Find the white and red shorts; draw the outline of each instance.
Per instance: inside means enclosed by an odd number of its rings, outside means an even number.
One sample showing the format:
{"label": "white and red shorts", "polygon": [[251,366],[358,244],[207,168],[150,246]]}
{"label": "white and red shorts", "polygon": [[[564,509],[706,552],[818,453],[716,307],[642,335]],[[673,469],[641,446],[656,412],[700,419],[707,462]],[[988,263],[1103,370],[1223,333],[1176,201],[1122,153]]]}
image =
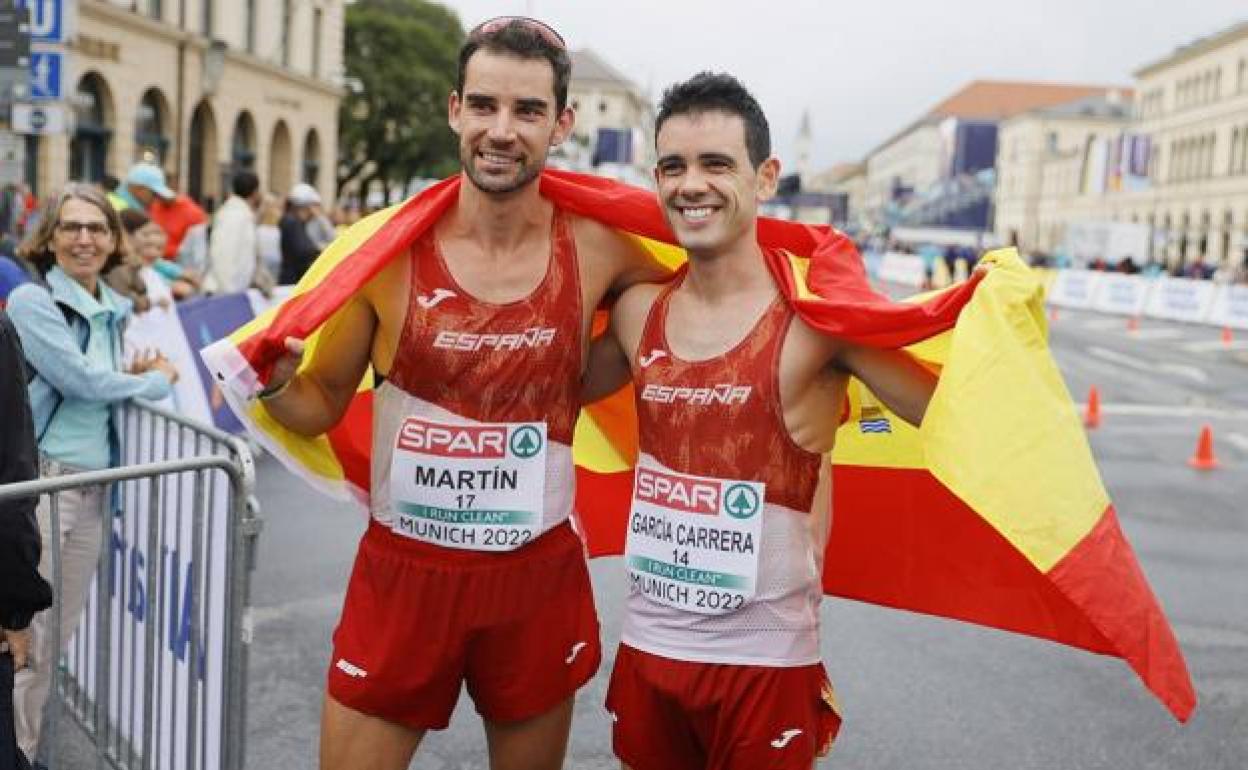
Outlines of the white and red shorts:
{"label": "white and red shorts", "polygon": [[607,707],[613,718],[613,748],[620,760],[634,770],[810,770],[817,758],[827,752],[841,724],[830,682],[822,664],[794,667],[774,667],[688,662],[652,655],[621,643],[607,694]]}
{"label": "white and red shorts", "polygon": [[480,715],[493,722],[519,721],[545,713],[575,693],[596,672],[601,660],[599,629],[581,541],[566,522],[521,549],[500,553],[451,550],[399,536],[373,521],[361,541],[337,630],[328,678],[328,694],[343,706],[417,729],[445,729],[465,683]]}

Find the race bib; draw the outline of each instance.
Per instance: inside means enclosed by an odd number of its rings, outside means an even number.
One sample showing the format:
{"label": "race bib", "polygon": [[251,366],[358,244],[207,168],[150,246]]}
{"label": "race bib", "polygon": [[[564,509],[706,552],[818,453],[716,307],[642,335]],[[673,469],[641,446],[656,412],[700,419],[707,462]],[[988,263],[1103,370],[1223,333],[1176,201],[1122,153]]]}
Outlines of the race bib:
{"label": "race bib", "polygon": [[701,477],[643,467],[637,467],[626,541],[626,561],[632,588],[652,600],[676,608],[702,614],[724,614],[740,609],[756,592],[765,486],[759,482]]}
{"label": "race bib", "polygon": [[540,534],[544,507],[547,438],[545,422],[477,424],[449,424],[408,416],[398,431],[391,467],[390,490],[395,516],[392,529],[400,535],[447,547],[483,551],[508,551],[529,543]]}

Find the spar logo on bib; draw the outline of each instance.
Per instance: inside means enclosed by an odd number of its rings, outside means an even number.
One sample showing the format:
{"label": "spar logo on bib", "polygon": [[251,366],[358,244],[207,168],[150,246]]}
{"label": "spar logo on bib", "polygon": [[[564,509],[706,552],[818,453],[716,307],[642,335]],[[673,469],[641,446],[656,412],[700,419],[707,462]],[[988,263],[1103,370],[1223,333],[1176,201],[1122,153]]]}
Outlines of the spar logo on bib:
{"label": "spar logo on bib", "polygon": [[541,433],[535,428],[531,426],[522,426],[512,433],[509,444],[512,453],[519,458],[526,459],[536,455],[542,450],[543,442]]}
{"label": "spar logo on bib", "polygon": [[637,468],[637,498],[664,507],[690,513],[716,516],[720,510],[720,485],[712,481],[704,481],[696,478],[674,475],[644,468]]}
{"label": "spar logo on bib", "polygon": [[[420,418],[410,417],[403,422],[398,434],[397,443],[398,448],[427,455],[456,458],[502,459],[506,456],[507,443],[507,431],[504,427],[490,426],[446,425],[424,421]],[[540,436],[537,444],[540,450]]]}
{"label": "spar logo on bib", "polygon": [[745,484],[734,484],[728,488],[724,496],[725,508],[729,515],[738,519],[749,519],[757,513],[760,507],[759,495],[754,488]]}

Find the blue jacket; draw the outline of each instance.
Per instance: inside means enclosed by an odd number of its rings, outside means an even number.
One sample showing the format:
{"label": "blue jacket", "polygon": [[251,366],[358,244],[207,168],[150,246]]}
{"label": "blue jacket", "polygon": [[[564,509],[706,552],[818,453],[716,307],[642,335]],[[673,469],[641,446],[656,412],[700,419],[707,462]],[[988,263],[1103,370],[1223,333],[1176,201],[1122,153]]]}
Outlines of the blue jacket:
{"label": "blue jacket", "polygon": [[62,405],[73,400],[111,403],[112,409],[108,435],[110,466],[116,466],[120,460],[120,407],[125,400],[132,398],[159,399],[170,393],[170,382],[163,373],[151,371],[136,376],[122,371],[122,335],[132,304],[100,281],[99,290],[108,294],[108,301],[121,311],[112,316],[110,329],[112,356],[111,366],[102,367],[85,355],[90,339],[89,310],[82,301],[83,294],[60,269],[55,267],[47,274],[45,286],[33,283],[18,286],[9,297],[7,310],[17,330],[27,361],[35,372],[28,385],[36,435],[56,430],[55,415]]}

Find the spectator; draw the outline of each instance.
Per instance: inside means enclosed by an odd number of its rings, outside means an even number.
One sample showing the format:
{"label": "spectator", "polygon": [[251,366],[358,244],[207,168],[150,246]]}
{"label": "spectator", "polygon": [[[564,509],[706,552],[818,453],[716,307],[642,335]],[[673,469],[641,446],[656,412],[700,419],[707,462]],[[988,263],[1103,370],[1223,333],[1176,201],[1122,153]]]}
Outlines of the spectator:
{"label": "spectator", "polygon": [[305,184],[295,185],[288,197],[287,209],[279,223],[280,234],[281,264],[279,283],[286,285],[297,283],[320,252],[319,248],[309,235],[307,223],[315,216],[313,207],[320,204],[320,197],[312,187]]}
{"label": "spectator", "polygon": [[17,287],[31,280],[31,276],[26,268],[17,260],[5,255],[0,255],[0,307],[4,306],[10,293]]}
{"label": "spectator", "polygon": [[306,221],[308,236],[320,251],[327,247],[338,234],[334,224],[324,211],[321,197],[314,187],[305,183],[301,183],[292,188],[290,195],[292,201],[297,199],[305,201],[311,213]]}
{"label": "spectator", "polygon": [[112,192],[108,193],[108,200],[119,211],[129,208],[134,208],[146,213],[157,199],[172,201],[177,195],[167,186],[164,172],[160,167],[151,163],[137,163],[130,168],[123,183],[119,184]]}
{"label": "spectator", "polygon": [[[17,253],[36,268],[46,283],[21,285],[10,295],[9,310],[33,374],[28,384],[43,477],[114,466],[120,461],[119,406],[131,397],[158,399],[167,395],[178,374],[161,356],[140,356],[126,373],[117,369],[122,357],[122,329],[130,310],[130,303],[99,280],[102,273],[122,262],[127,250],[118,213],[94,186],[72,182],[46,204],[40,225],[20,246]],[[17,674],[14,699],[19,747],[30,756],[37,744],[53,666],[75,629],[96,566],[110,498],[105,487],[91,486],[58,493],[61,531],[52,534],[47,498],[38,505],[37,518],[44,541],[61,548],[60,648],[53,645],[47,611],[36,616],[32,624],[34,643],[33,665]]]}
{"label": "spectator", "polygon": [[169,308],[175,300],[183,299],[195,293],[195,287],[183,279],[175,279],[171,281],[155,269],[155,265],[160,265],[166,238],[162,229],[136,209],[128,209],[120,213],[121,222],[130,240],[131,246],[140,265],[139,273],[153,306]]}
{"label": "spectator", "polygon": [[274,194],[265,194],[258,213],[257,234],[257,246],[258,258],[262,267],[273,277],[281,274],[281,252],[279,223],[283,214],[281,199]]}
{"label": "spectator", "polygon": [[[36,501],[34,497],[0,503],[0,718],[0,768],[24,767],[25,757],[18,754],[14,729],[12,705],[14,672],[26,667],[31,643],[29,625],[34,614],[52,605],[51,587],[40,574],[40,538],[34,514]],[[0,485],[27,481],[37,477],[38,457],[26,386],[24,357],[15,331],[8,316],[0,309],[0,423],[6,427],[0,434]]]}
{"label": "spectator", "polygon": [[1206,262],[1204,254],[1197,254],[1195,258],[1191,261],[1183,271],[1183,275],[1188,278],[1200,280],[1207,280],[1213,277],[1214,268]]}
{"label": "spectator", "polygon": [[256,276],[258,266],[255,212],[261,200],[258,177],[253,172],[243,171],[235,174],[232,183],[232,194],[215,213],[209,244],[209,257],[204,279],[204,290],[213,293],[241,293],[251,286]]}

